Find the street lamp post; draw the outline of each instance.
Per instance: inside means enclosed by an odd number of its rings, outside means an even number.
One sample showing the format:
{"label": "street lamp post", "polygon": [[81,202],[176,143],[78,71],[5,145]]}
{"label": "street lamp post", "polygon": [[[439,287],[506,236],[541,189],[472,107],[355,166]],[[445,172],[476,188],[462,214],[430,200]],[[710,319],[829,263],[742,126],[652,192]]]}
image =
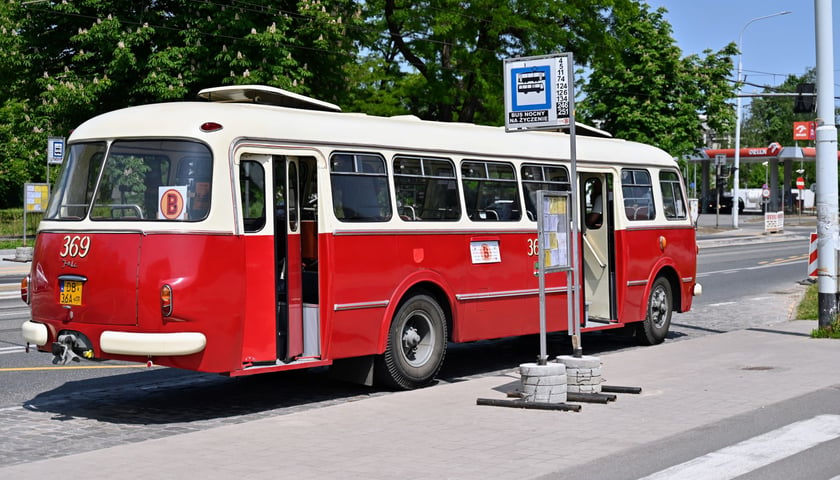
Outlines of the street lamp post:
{"label": "street lamp post", "polygon": [[792,13],[792,11],[783,11],[774,14],[758,17],[751,20],[746,23],[740,32],[738,46],[739,53],[736,82],[737,80],[736,113],[735,145],[734,162],[733,191],[733,203],[732,216],[733,228],[738,228],[738,211],[740,160],[740,140],[741,120],[742,116],[741,109],[741,95],[742,55],[743,34],[747,27],[754,22],[761,20]]}

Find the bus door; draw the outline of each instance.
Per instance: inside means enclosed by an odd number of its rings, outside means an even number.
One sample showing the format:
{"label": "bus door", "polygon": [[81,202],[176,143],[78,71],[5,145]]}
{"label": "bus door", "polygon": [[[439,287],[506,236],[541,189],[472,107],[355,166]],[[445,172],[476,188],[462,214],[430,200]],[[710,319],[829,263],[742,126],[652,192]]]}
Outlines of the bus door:
{"label": "bus door", "polygon": [[581,230],[581,248],[584,288],[584,300],[588,308],[587,326],[595,326],[615,320],[617,316],[615,310],[615,287],[614,283],[615,269],[614,239],[613,190],[613,176],[609,174],[581,173],[580,178],[580,199],[582,215]]}
{"label": "bus door", "polygon": [[275,280],[277,296],[277,358],[288,362],[303,353],[302,263],[300,227],[300,198],[299,163],[296,157],[273,155],[272,160],[273,183],[274,189],[273,201],[274,215]]}

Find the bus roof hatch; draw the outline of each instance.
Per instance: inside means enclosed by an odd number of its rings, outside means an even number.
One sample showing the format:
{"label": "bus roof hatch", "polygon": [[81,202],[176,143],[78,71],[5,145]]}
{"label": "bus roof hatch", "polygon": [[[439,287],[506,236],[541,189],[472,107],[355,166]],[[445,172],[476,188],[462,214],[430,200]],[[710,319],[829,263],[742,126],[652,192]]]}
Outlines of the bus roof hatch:
{"label": "bus roof hatch", "polygon": [[242,103],[254,103],[278,106],[301,109],[340,112],[341,108],[337,105],[308,97],[275,87],[259,85],[235,85],[202,89],[198,94],[198,97],[215,102]]}

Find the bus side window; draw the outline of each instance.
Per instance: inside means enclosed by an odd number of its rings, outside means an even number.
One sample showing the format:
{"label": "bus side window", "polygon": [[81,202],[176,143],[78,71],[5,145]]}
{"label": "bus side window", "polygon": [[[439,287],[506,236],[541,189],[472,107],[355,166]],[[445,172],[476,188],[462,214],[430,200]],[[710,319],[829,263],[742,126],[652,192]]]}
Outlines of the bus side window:
{"label": "bus side window", "polygon": [[659,175],[660,185],[663,201],[663,209],[666,219],[685,219],[687,214],[679,175],[673,171],[661,171]]}
{"label": "bus side window", "polygon": [[462,183],[468,218],[474,221],[519,221],[522,216],[517,180],[512,165],[506,163],[478,161],[465,161],[461,163]]}
{"label": "bus side window", "polygon": [[625,214],[628,220],[634,221],[655,219],[656,214],[653,199],[653,191],[650,174],[647,170],[639,169],[623,169],[621,175],[622,191],[624,200]]}
{"label": "bus side window", "polygon": [[403,221],[441,221],[456,220],[460,218],[461,212],[454,166],[451,160],[439,158],[396,156],[393,162],[394,170],[394,180],[397,198],[398,214]]}
{"label": "bus side window", "polygon": [[524,164],[521,168],[521,175],[524,194],[526,213],[529,220],[533,221],[537,221],[537,193],[539,190],[562,191],[571,191],[571,186],[567,169],[563,166],[553,166],[529,164]]}
{"label": "bus side window", "polygon": [[392,214],[387,172],[385,166],[384,158],[377,154],[361,153],[336,153],[331,156],[330,162],[331,170],[331,182],[333,201],[333,209],[337,219],[341,221],[352,222],[382,222],[390,220]]}
{"label": "bus side window", "polygon": [[[240,179],[239,177],[242,214],[245,233],[251,233],[260,231],[266,225],[266,206],[265,173],[262,166],[257,162],[253,161],[243,160],[240,164]],[[284,207],[282,213],[278,210],[279,214],[284,214]]]}

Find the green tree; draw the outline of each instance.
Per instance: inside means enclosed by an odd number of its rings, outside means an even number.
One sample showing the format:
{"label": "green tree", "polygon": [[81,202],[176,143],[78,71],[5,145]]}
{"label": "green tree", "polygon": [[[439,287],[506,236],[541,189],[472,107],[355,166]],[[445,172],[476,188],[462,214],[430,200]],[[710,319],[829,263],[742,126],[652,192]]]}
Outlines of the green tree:
{"label": "green tree", "polygon": [[76,0],[69,2],[3,2],[0,8],[0,75],[11,93],[0,110],[0,120],[9,128],[0,128],[0,172],[13,175],[0,175],[0,207],[11,199],[5,192],[20,191],[20,179],[44,180],[46,136],[65,136],[82,121],[106,111],[137,104],[194,98],[200,88],[229,84],[266,84],[340,103],[349,92],[346,71],[356,60],[356,37],[360,35],[358,9],[353,0],[293,0],[216,3],[181,0],[157,0],[138,2],[123,0]]}
{"label": "green tree", "polygon": [[369,33],[365,60],[360,67],[362,81],[360,91],[355,94],[353,109],[414,114],[425,119],[493,124],[503,124],[503,59],[518,56],[540,55],[562,51],[574,53],[576,63],[585,65],[607,56],[619,42],[615,37],[615,18],[625,17],[640,8],[637,0],[569,0],[561,2],[546,0],[479,0],[468,2],[449,0],[373,0],[364,2],[363,13]]}
{"label": "green tree", "polygon": [[731,57],[738,52],[734,42],[716,53],[706,49],[702,56],[694,55],[683,57],[672,36],[671,27],[664,18],[665,9],[650,11],[646,4],[631,16],[619,19],[614,26],[616,37],[623,40],[608,60],[596,63],[582,90],[586,95],[578,105],[579,118],[585,122],[597,124],[617,137],[656,145],[675,156],[689,154],[701,145],[702,134],[701,115],[705,116],[707,124],[716,131],[731,130],[736,114],[728,101],[734,97],[734,85],[729,81],[732,67]]}

